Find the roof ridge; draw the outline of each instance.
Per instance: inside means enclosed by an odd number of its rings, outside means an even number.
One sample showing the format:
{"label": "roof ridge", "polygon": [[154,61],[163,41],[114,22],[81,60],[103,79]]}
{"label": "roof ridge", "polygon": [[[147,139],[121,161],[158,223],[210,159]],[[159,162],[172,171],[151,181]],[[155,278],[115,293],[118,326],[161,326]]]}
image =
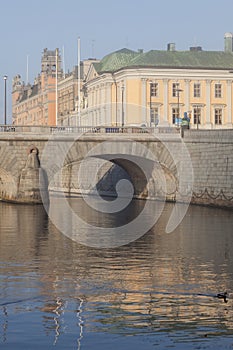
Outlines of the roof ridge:
{"label": "roof ridge", "polygon": [[222,69],[233,70],[233,52],[217,51],[203,51],[205,50],[197,51],[188,50],[180,51],[158,50],[150,50],[146,52],[139,52],[124,48],[113,52],[103,57],[98,66],[94,65],[99,74],[106,72],[114,72],[120,69],[137,67],[178,68],[201,69]]}

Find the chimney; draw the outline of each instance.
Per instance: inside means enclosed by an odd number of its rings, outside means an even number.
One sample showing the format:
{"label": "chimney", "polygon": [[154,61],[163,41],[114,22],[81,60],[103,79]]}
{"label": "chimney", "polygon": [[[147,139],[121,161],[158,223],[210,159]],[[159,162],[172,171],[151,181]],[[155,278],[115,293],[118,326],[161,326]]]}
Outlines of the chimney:
{"label": "chimney", "polygon": [[193,46],[195,47],[190,47],[190,51],[202,51],[202,47],[200,46]]}
{"label": "chimney", "polygon": [[175,43],[168,43],[167,46],[167,51],[175,51],[176,50],[175,47]]}
{"label": "chimney", "polygon": [[227,52],[233,52],[233,34],[229,32],[227,32],[226,34],[225,32],[224,39],[224,51]]}

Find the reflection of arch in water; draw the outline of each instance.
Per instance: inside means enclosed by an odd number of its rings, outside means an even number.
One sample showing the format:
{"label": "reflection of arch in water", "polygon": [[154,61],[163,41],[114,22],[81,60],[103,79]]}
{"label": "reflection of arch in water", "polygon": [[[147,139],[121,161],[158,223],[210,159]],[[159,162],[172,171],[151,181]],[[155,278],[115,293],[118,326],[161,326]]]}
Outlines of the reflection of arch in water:
{"label": "reflection of arch in water", "polygon": [[8,200],[7,199],[11,200],[12,198],[16,198],[17,194],[17,188],[18,186],[13,176],[3,168],[0,168],[0,198],[4,198],[4,200]]}

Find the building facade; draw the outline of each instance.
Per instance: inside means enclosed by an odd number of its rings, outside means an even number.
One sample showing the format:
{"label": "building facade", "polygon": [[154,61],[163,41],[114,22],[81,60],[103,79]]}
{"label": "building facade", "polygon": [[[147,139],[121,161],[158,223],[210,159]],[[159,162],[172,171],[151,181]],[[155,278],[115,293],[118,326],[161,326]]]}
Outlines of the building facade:
{"label": "building facade", "polygon": [[[83,102],[84,90],[84,83],[91,64],[94,62],[98,62],[94,59],[88,59],[80,62],[80,72],[76,65],[71,73],[70,71],[58,80],[58,108],[57,125],[62,125],[77,126],[81,125],[81,112],[84,108]],[[79,77],[79,72],[80,74],[80,80]]]}
{"label": "building facade", "polygon": [[190,124],[192,128],[204,128],[208,129],[219,128],[233,128],[233,37],[232,33],[225,33],[225,51],[203,51],[201,47],[191,47],[189,51],[176,51],[174,43],[169,44],[166,51],[154,50],[144,53],[140,50],[137,52],[126,49],[120,50],[105,57],[98,63],[93,63],[84,85],[85,90],[86,110],[82,110],[82,125],[107,125],[124,126],[128,125],[165,126],[176,126],[184,116],[190,118]]}
{"label": "building facade", "polygon": [[29,84],[25,84],[21,80],[21,76],[17,75],[13,80],[12,93],[12,104],[13,124],[18,125],[49,125],[53,126],[60,125],[80,125],[80,111],[83,105],[82,90],[84,81],[90,66],[96,59],[90,59],[80,62],[80,71],[76,65],[71,72],[65,73],[61,67],[61,57],[58,49],[52,50],[44,49],[41,61],[41,72],[35,80],[33,85]]}
{"label": "building facade", "polygon": [[112,53],[106,56],[101,60],[89,59],[81,62],[79,67],[74,67],[73,71],[66,74],[61,70],[61,60],[58,49],[51,51],[45,49],[42,58],[41,74],[35,79],[34,85],[22,83],[19,75],[14,78],[12,96],[13,123],[20,125],[61,125],[96,126],[143,126],[151,127],[158,126],[177,126],[184,117],[190,119],[191,128],[202,128],[209,129],[233,127],[233,33],[226,33],[224,38],[225,42],[225,47],[223,51],[204,51],[200,46],[192,47],[186,51],[177,51],[174,43],[169,43],[166,50],[152,50],[147,52],[124,49]]}
{"label": "building facade", "polygon": [[22,82],[20,74],[13,78],[12,95],[12,114],[13,124],[18,125],[56,125],[56,74],[59,79],[62,75],[60,54],[58,49],[51,51],[45,48],[44,50],[41,62],[41,72],[35,80],[33,85]]}

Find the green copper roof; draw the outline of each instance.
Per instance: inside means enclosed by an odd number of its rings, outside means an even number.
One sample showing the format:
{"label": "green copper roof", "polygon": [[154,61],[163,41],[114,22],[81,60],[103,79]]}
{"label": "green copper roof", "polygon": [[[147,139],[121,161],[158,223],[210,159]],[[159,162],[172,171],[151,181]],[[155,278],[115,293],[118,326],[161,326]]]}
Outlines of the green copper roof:
{"label": "green copper roof", "polygon": [[139,55],[141,54],[125,48],[118,51],[112,53],[106,56],[98,63],[94,63],[94,66],[98,73],[107,72],[113,72],[122,68],[125,67],[129,66],[133,59]]}
{"label": "green copper roof", "polygon": [[233,53],[228,53],[220,51],[165,51],[153,50],[143,53],[126,49],[122,49],[106,56],[98,63],[94,64],[95,68],[99,74],[106,72],[114,72],[123,68],[147,67],[168,68],[178,68],[201,69],[220,69],[233,70]]}
{"label": "green copper roof", "polygon": [[166,67],[182,68],[217,69],[233,69],[233,53],[228,53],[216,51],[163,51],[153,50],[146,53],[142,54],[138,57],[132,62],[132,66],[143,66]]}

